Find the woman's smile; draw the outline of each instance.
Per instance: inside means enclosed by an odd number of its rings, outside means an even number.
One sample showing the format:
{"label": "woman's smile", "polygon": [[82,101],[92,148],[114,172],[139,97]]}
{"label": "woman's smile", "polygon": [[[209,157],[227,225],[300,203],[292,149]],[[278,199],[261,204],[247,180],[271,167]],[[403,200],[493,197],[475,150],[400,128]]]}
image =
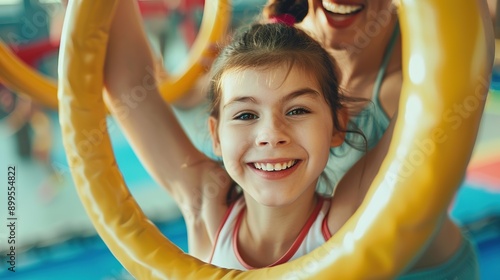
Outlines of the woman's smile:
{"label": "woman's smile", "polygon": [[333,27],[338,28],[344,28],[350,26],[354,22],[358,15],[364,8],[364,6],[359,4],[355,4],[339,3],[342,1],[333,1],[323,0],[322,5],[327,15],[328,21]]}
{"label": "woman's smile", "polygon": [[356,14],[362,10],[364,6],[363,5],[355,4],[341,4],[336,2],[338,1],[328,1],[324,0],[322,2],[324,9],[333,14],[342,15],[346,15],[344,16]]}

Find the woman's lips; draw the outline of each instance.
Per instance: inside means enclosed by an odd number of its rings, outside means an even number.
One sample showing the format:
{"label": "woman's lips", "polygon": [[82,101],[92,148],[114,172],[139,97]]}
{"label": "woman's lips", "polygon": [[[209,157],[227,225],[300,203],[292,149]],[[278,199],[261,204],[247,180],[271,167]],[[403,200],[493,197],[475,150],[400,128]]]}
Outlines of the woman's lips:
{"label": "woman's lips", "polygon": [[336,28],[344,28],[350,26],[356,19],[358,14],[363,10],[364,6],[357,4],[349,4],[341,3],[334,1],[322,1],[323,7],[326,12],[327,12],[329,24]]}

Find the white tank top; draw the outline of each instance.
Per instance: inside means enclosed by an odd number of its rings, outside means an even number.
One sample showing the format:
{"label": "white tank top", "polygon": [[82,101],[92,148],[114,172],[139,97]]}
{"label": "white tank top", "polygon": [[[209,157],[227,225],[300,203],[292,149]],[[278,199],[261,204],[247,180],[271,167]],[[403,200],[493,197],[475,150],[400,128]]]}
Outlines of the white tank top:
{"label": "white tank top", "polygon": [[[243,197],[232,204],[227,211],[217,234],[215,242],[209,262],[214,265],[224,268],[242,270],[250,270],[255,268],[246,263],[240,256],[237,245],[237,235],[246,204]],[[320,197],[314,210],[302,229],[297,238],[287,252],[278,260],[269,267],[285,263],[305,255],[325,243],[331,236],[327,224],[327,218],[330,206],[330,199],[322,197]]]}

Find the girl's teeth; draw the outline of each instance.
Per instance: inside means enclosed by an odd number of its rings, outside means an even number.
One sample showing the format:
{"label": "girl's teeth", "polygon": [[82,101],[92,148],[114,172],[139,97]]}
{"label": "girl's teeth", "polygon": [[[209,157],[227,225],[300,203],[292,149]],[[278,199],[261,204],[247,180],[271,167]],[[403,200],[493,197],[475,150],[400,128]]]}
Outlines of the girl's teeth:
{"label": "girl's teeth", "polygon": [[295,164],[295,160],[291,160],[287,162],[273,164],[271,163],[254,163],[254,167],[261,170],[266,171],[277,171],[284,170],[289,168]]}
{"label": "girl's teeth", "polygon": [[345,15],[353,13],[358,11],[362,9],[362,5],[345,5],[337,4],[325,1],[323,1],[323,7],[330,12],[338,14],[343,14]]}

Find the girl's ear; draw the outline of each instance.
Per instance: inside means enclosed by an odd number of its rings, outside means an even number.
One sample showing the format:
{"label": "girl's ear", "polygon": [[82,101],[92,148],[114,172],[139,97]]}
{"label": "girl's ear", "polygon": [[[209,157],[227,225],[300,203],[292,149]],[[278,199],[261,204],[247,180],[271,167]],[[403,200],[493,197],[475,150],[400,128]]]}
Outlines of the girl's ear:
{"label": "girl's ear", "polygon": [[348,118],[347,108],[342,108],[344,109],[340,109],[337,115],[338,121],[342,131],[338,131],[336,128],[333,132],[331,143],[331,147],[336,147],[341,145],[344,143],[347,126],[348,121],[349,117]]}
{"label": "girl's ear", "polygon": [[214,152],[215,155],[220,157],[221,156],[222,156],[220,147],[220,143],[218,135],[218,123],[217,119],[211,116],[209,116],[208,123],[210,135],[212,140],[212,144]]}

